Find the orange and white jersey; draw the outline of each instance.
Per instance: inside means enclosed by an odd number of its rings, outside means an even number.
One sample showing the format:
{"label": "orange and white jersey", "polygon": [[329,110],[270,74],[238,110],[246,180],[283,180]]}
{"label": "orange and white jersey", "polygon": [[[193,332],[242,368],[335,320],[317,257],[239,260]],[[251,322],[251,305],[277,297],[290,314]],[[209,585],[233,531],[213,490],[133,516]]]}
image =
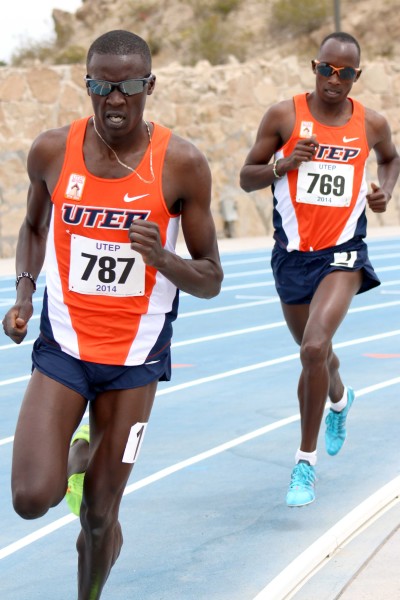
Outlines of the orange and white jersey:
{"label": "orange and white jersey", "polygon": [[299,139],[315,136],[320,144],[313,160],[302,164],[298,170],[289,171],[283,178],[275,181],[273,186],[274,202],[273,222],[275,231],[274,236],[280,246],[289,251],[314,251],[341,244],[357,236],[366,237],[366,217],[365,212],[367,188],[365,173],[365,165],[369,152],[365,128],[365,117],[363,105],[352,99],[353,113],[347,124],[337,127],[333,127],[317,122],[310,112],[307,103],[307,94],[302,94],[294,97],[296,120],[291,137],[275,155],[276,160],[290,155]]}
{"label": "orange and white jersey", "polygon": [[[171,323],[177,316],[178,292],[175,286],[155,269],[145,264],[141,256],[130,248],[128,231],[133,219],[145,219],[158,223],[163,246],[174,253],[179,227],[179,216],[170,214],[164,199],[162,189],[162,170],[171,131],[155,123],[152,138],[154,183],[143,183],[134,172],[121,179],[103,179],[95,176],[86,169],[83,154],[83,142],[89,117],[73,122],[68,137],[63,167],[52,197],[53,207],[46,256],[46,289],[41,321],[41,333],[48,340],[57,343],[64,352],[77,358],[92,362],[117,365],[142,365],[154,349],[169,344],[172,331]],[[137,170],[145,180],[150,180],[150,144]]]}

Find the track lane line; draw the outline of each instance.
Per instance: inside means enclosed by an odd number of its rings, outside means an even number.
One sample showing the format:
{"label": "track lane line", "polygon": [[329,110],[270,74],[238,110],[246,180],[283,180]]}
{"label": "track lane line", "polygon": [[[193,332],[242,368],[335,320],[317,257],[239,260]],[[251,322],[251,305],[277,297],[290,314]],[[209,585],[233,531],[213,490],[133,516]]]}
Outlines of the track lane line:
{"label": "track lane line", "polygon": [[330,560],[334,557],[338,550],[347,544],[376,520],[387,510],[400,500],[400,476],[397,476],[366,499],[321,536],[284,569],[257,594],[253,600],[288,600],[319,570]]}
{"label": "track lane line", "polygon": [[[130,484],[126,487],[123,495],[125,496],[167,477],[192,465],[222,453],[239,445],[297,421],[300,419],[300,414],[298,413],[275,422],[233,439],[219,445],[161,470],[136,482]],[[75,515],[69,514],[4,547],[0,549],[0,560],[5,558],[74,521],[78,519]],[[362,389],[356,392],[356,396],[359,397],[390,386],[400,384],[400,376]],[[283,597],[262,596],[256,600],[282,600]],[[400,491],[400,477],[398,477],[399,483],[399,493]],[[329,407],[327,402],[325,408]]]}

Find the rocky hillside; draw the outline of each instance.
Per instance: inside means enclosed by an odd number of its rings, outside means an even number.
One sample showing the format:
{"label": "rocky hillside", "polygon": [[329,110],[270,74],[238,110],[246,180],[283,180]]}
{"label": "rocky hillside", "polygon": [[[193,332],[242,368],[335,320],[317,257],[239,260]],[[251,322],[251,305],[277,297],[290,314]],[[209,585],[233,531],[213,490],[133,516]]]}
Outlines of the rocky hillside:
{"label": "rocky hillside", "polygon": [[[70,64],[84,61],[88,46],[94,38],[108,30],[121,28],[132,30],[146,39],[151,46],[155,66],[164,66],[174,61],[184,65],[196,64],[199,60],[206,59],[212,64],[225,64],[233,54],[240,62],[269,57],[272,61],[277,55],[281,57],[290,54],[309,54],[315,52],[323,36],[335,29],[334,0],[83,0],[82,7],[74,14],[55,9],[53,17],[57,39],[55,45],[36,48],[36,53],[24,48],[14,59],[14,65],[27,66],[35,57],[48,64]],[[363,50],[363,58],[371,60],[377,57],[394,58],[400,56],[400,35],[399,0],[340,0],[341,29],[353,34],[359,39]]]}

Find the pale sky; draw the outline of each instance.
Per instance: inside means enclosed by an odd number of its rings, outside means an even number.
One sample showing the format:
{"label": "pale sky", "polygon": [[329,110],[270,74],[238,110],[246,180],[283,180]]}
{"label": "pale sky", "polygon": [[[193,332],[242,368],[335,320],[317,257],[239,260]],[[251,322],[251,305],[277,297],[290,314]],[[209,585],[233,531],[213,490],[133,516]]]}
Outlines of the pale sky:
{"label": "pale sky", "polygon": [[13,52],[25,45],[27,41],[46,41],[55,37],[52,16],[51,18],[52,10],[56,8],[74,13],[82,4],[81,0],[12,0],[8,4],[7,11],[3,8],[0,20],[0,61],[4,61],[8,63]]}

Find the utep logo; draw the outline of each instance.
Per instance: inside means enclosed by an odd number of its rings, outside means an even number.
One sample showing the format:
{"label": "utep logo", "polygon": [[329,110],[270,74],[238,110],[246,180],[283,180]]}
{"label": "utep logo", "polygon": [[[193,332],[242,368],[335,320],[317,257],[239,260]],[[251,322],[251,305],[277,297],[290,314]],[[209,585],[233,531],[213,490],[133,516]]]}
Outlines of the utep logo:
{"label": "utep logo", "polygon": [[99,207],[86,206],[64,203],[62,209],[62,218],[65,223],[72,226],[82,226],[88,228],[111,229],[119,229],[124,230],[129,228],[133,221],[140,219],[145,220],[149,218],[151,211],[141,210],[129,210]]}
{"label": "utep logo", "polygon": [[85,185],[86,177],[83,175],[72,173],[69,178],[66,190],[64,195],[66,199],[71,199],[77,201],[81,201],[84,185]]}
{"label": "utep logo", "polygon": [[355,158],[360,154],[361,150],[360,148],[328,145],[320,144],[317,150],[315,157],[316,159],[330,161],[347,162]]}

